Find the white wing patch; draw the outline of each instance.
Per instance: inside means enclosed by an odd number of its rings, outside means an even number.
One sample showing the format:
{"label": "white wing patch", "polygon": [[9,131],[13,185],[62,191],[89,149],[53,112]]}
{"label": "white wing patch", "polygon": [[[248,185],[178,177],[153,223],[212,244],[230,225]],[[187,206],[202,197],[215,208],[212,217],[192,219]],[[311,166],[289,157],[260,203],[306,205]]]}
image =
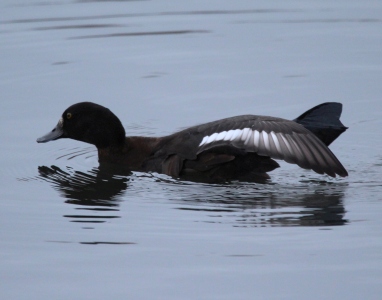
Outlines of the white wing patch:
{"label": "white wing patch", "polygon": [[213,133],[212,135],[204,137],[199,145],[199,147],[215,142],[220,141],[243,142],[246,146],[251,144],[257,148],[260,144],[260,140],[263,142],[266,149],[270,151],[270,143],[269,138],[273,139],[274,142],[278,151],[281,152],[281,148],[280,144],[276,135],[273,131],[269,134],[264,131],[260,132],[257,130],[253,130],[250,128],[245,128],[241,129],[235,129],[218,133]]}
{"label": "white wing patch", "polygon": [[287,137],[280,133],[276,133],[272,131],[268,133],[264,131],[255,130],[250,128],[244,128],[242,129],[234,129],[213,134],[204,137],[199,145],[200,148],[213,143],[221,141],[224,141],[241,144],[250,151],[256,152],[261,155],[270,155],[275,158],[284,159],[290,162],[289,158],[297,153],[301,156],[301,150],[294,140]]}

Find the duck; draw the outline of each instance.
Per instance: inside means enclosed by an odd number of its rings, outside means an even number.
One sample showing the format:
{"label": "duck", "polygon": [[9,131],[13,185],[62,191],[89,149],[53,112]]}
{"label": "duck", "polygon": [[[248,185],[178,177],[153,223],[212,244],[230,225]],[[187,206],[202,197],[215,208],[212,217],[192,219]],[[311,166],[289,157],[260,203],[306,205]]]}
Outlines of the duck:
{"label": "duck", "polygon": [[126,136],[124,128],[119,118],[106,107],[92,102],[81,102],[70,106],[62,114],[57,124],[52,131],[37,139],[38,144],[64,138],[68,138],[91,144],[97,148],[99,164],[122,166],[133,172],[158,172],[175,178],[208,181],[223,181],[238,180],[255,181],[260,179],[267,180],[271,178],[267,173],[281,166],[275,160],[282,160],[330,177],[347,177],[348,173],[341,163],[328,147],[338,136],[348,129],[339,120],[342,110],[342,103],[326,102],[312,108],[293,120],[259,115],[242,115],[222,119],[190,127],[162,137]]}

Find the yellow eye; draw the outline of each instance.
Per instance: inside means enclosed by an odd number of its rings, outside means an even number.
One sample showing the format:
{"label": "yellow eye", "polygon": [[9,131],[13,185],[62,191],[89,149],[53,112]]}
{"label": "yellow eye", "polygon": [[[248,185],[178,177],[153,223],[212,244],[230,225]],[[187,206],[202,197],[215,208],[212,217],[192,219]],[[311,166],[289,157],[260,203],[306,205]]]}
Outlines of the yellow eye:
{"label": "yellow eye", "polygon": [[69,111],[66,116],[67,119],[71,119],[72,117],[72,115]]}

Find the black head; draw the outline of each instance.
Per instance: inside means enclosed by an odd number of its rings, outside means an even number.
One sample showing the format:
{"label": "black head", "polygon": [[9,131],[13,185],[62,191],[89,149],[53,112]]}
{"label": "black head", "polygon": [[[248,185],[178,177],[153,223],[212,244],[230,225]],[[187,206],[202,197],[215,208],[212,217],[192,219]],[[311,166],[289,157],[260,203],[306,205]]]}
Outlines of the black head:
{"label": "black head", "polygon": [[112,146],[120,146],[124,144],[125,138],[125,131],[120,121],[109,109],[97,104],[89,102],[81,102],[71,106],[65,110],[56,127],[46,135],[38,139],[37,142],[41,143],[62,138],[69,138],[81,141],[95,145],[98,148],[104,148]]}

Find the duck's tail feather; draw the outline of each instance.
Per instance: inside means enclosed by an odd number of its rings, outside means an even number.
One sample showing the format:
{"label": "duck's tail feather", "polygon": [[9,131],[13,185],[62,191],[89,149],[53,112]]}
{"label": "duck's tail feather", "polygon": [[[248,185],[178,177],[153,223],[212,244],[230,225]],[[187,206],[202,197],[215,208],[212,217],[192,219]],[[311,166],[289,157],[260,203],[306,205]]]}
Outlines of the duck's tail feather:
{"label": "duck's tail feather", "polygon": [[294,120],[296,122],[302,125],[313,133],[327,146],[328,146],[345,131],[349,128],[346,127],[341,123],[340,118],[342,111],[342,104],[334,102],[327,102],[316,106],[307,111]]}

